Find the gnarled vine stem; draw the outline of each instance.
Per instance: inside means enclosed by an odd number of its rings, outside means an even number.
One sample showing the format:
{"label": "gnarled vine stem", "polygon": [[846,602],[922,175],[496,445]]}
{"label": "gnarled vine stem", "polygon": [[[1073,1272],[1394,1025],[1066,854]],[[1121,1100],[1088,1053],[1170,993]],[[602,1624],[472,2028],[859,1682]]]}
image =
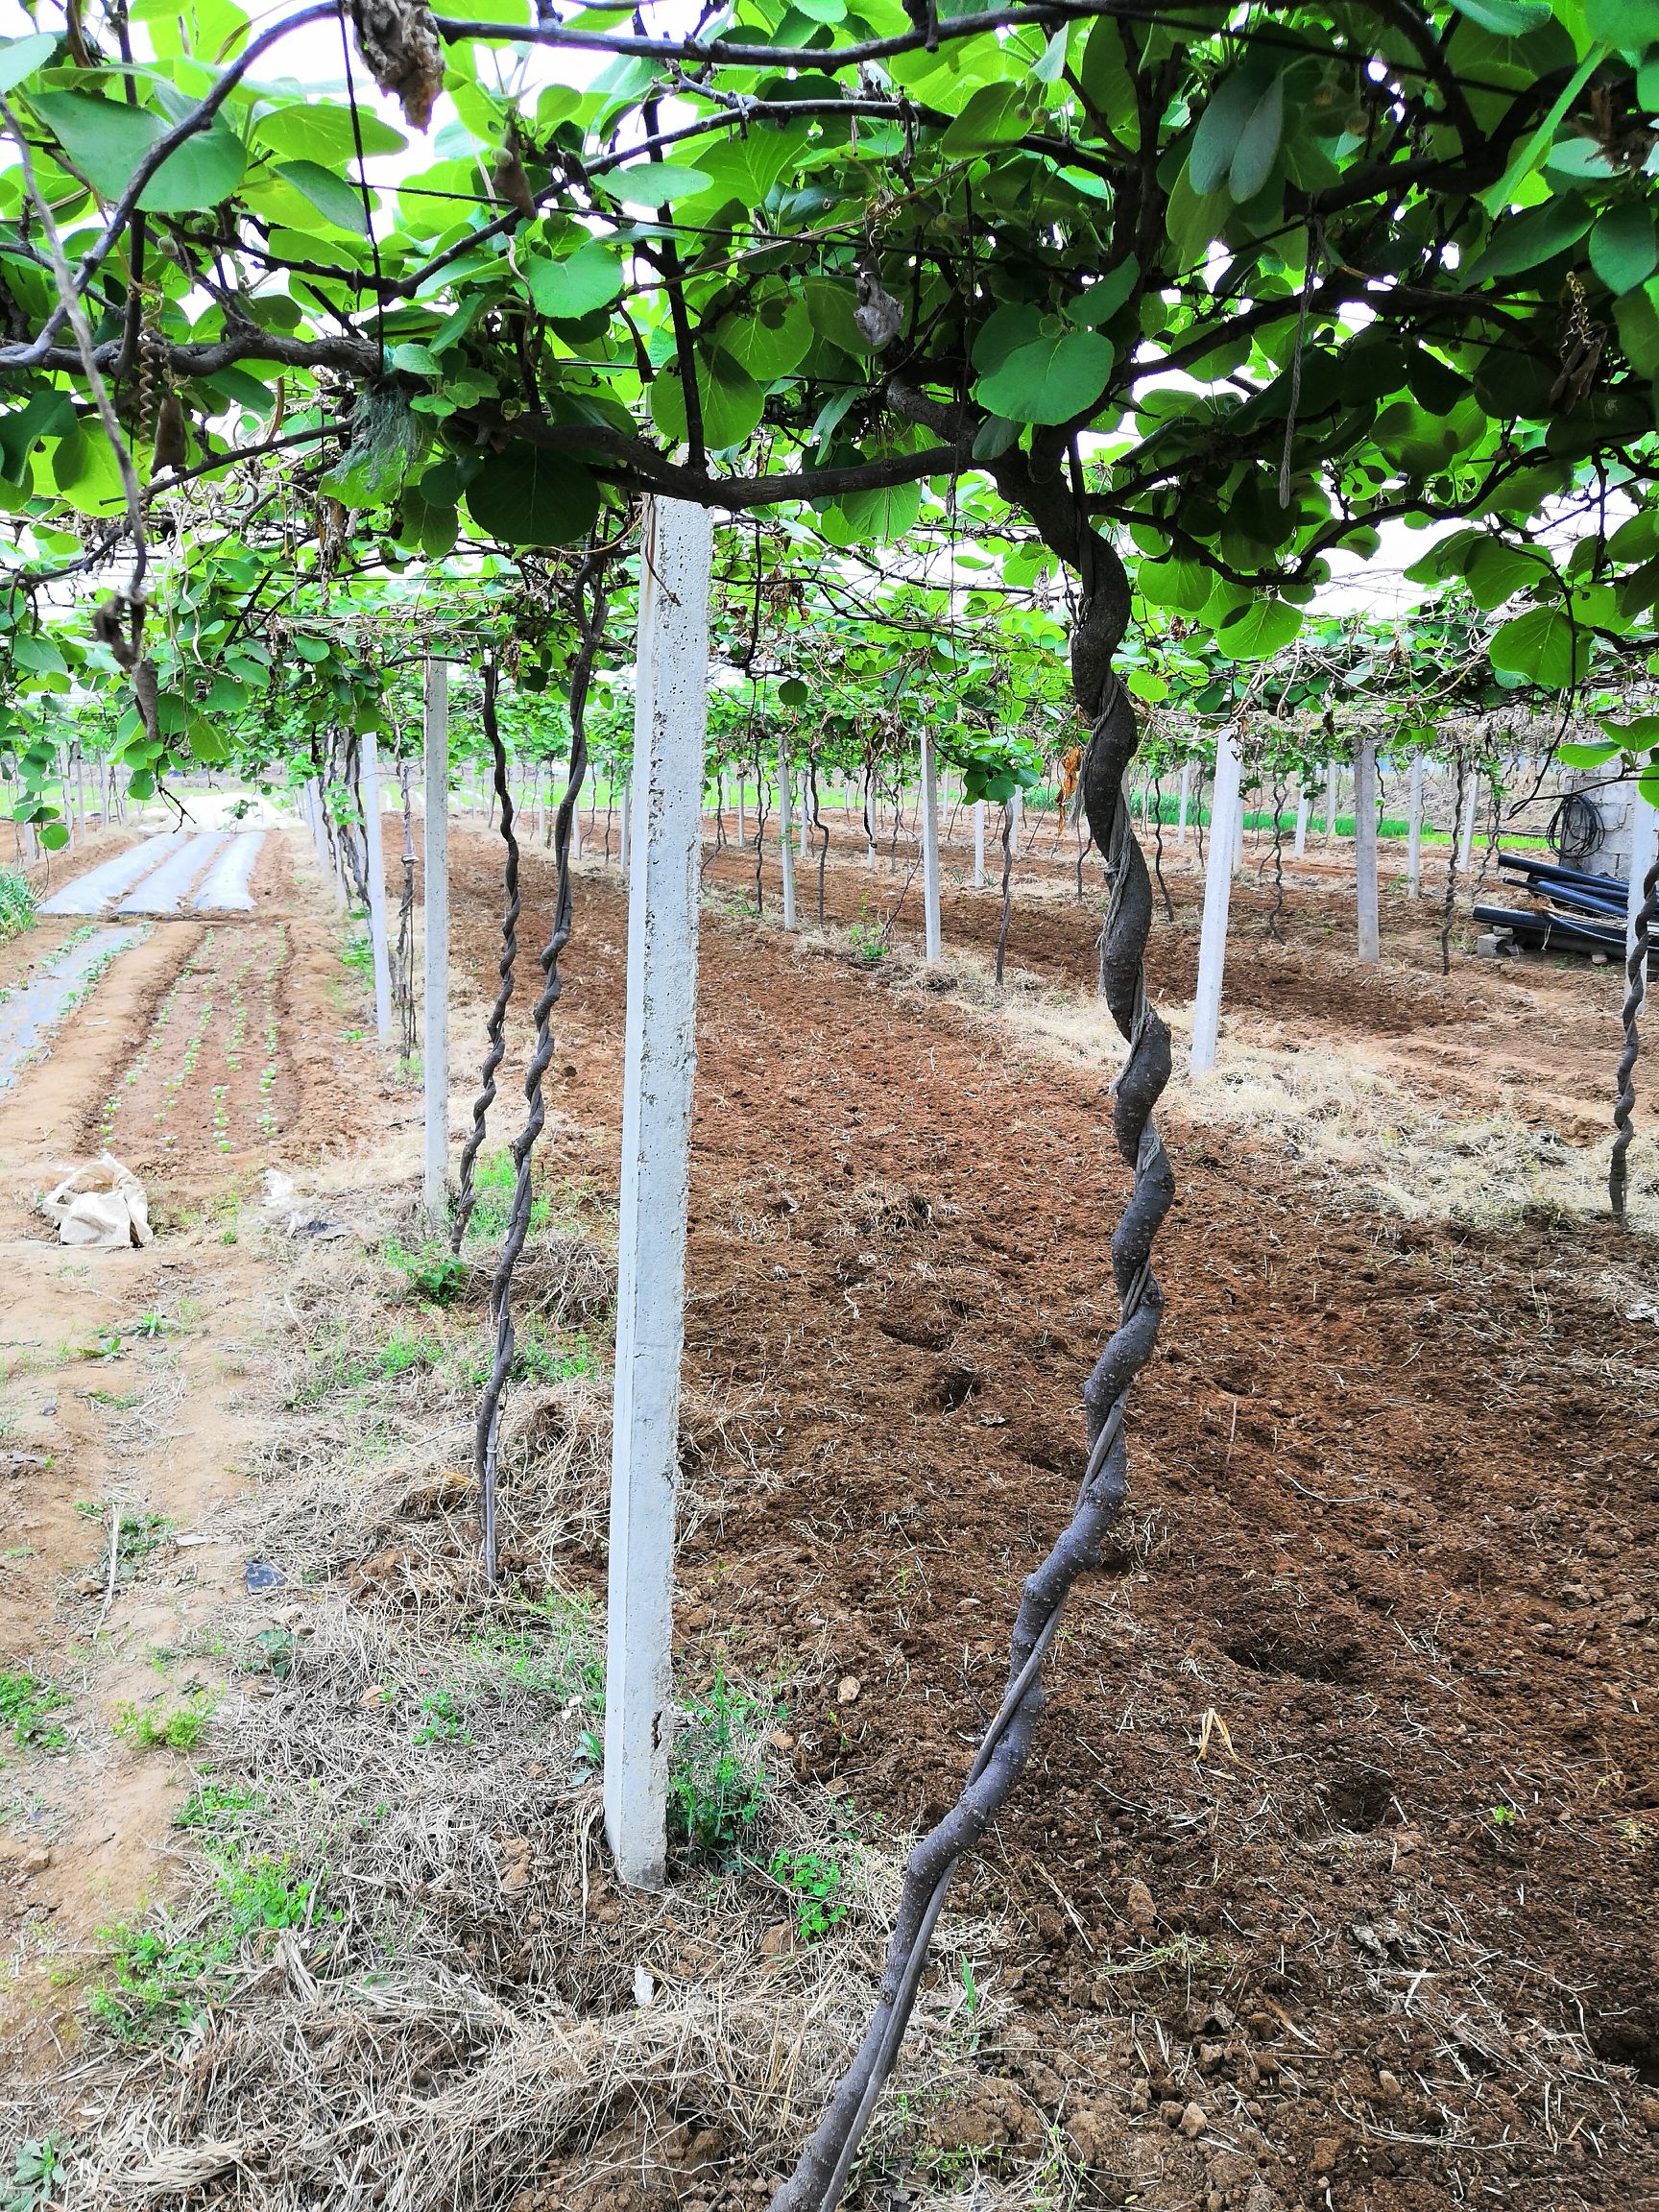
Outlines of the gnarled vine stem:
{"label": "gnarled vine stem", "polygon": [[[492,752],[493,790],[500,808],[499,826],[505,848],[502,950],[498,966],[499,985],[487,1024],[487,1046],[479,1093],[474,1102],[472,1126],[460,1158],[457,1206],[451,1232],[451,1250],[458,1255],[476,1201],[474,1179],[475,1163],[485,1138],[489,1111],[496,1095],[495,1076],[505,1055],[505,1022],[514,988],[514,970],[517,954],[517,927],[521,908],[518,885],[519,852],[515,828],[515,809],[509,787],[506,754],[495,712],[499,672],[493,657],[484,663],[482,723]],[[490,1532],[486,1531],[486,1553],[490,1551]]]}
{"label": "gnarled vine stem", "polygon": [[1657,857],[1644,878],[1644,897],[1637,915],[1626,968],[1626,991],[1623,1008],[1623,1045],[1617,1070],[1618,1094],[1613,1115],[1615,1133],[1609,1169],[1609,1196],[1613,1217],[1622,1224],[1626,1220],[1627,1157],[1633,1134],[1632,1121],[1636,1098],[1634,1071],[1640,1049],[1640,1019],[1647,994],[1649,950],[1655,921],[1659,916],[1659,861]]}
{"label": "gnarled vine stem", "polygon": [[[1006,1801],[1026,1762],[1045,1698],[1042,1665],[1074,1581],[1094,1565],[1126,1493],[1125,1408],[1129,1388],[1152,1353],[1164,1300],[1151,1265],[1151,1246],[1173,1199],[1173,1174],[1151,1117],[1171,1068],[1168,1031],[1146,998],[1143,957],[1151,918],[1151,881],[1130,822],[1124,785],[1139,735],[1131,704],[1112,666],[1129,613],[1129,588],[1122,565],[1065,494],[1026,481],[1018,488],[1052,544],[1080,567],[1085,590],[1072,642],[1072,684],[1091,733],[1082,773],[1084,813],[1113,879],[1100,957],[1103,990],[1129,1052],[1115,1088],[1114,1125],[1119,1151],[1133,1168],[1133,1188],[1111,1244],[1120,1320],[1083,1388],[1090,1455],[1070,1520],[1044,1563],[1027,1578],[1013,1632],[1008,1685],[955,1805],[918,1845],[907,1862],[897,1920],[868,2032],[799,2163],[773,2200],[772,2212],[830,2212],[838,2200],[910,2016],[933,1932],[954,1871]],[[917,411],[929,420],[933,403],[922,401]]]}
{"label": "gnarled vine stem", "polygon": [[474,1463],[484,1527],[485,1573],[492,1588],[497,1576],[496,1513],[498,1435],[501,1402],[515,1355],[515,1334],[511,1306],[511,1281],[529,1230],[533,1200],[532,1152],[546,1121],[541,1087],[553,1053],[552,1017],[563,988],[558,962],[574,926],[571,866],[572,829],[587,767],[586,709],[592,670],[603,636],[608,607],[602,557],[592,556],[578,573],[574,596],[580,639],[569,676],[570,761],[566,787],[558,806],[553,832],[557,878],[553,925],[541,957],[542,987],[534,1008],[535,1043],[523,1084],[528,1112],[522,1130],[511,1146],[515,1182],[505,1235],[492,1281],[490,1309],[496,1338],[475,1422]]}

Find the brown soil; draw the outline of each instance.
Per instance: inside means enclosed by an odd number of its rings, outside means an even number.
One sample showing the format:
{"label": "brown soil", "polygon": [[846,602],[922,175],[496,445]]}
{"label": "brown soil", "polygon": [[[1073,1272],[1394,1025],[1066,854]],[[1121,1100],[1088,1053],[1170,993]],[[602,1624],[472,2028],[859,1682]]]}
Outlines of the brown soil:
{"label": "brown soil", "polygon": [[[0,1671],[24,1669],[66,1696],[47,1720],[67,1736],[59,1755],[20,1757],[10,1728],[0,1728],[0,1937],[10,1968],[0,1982],[0,2040],[40,2059],[67,2031],[76,1973],[97,1931],[164,1886],[174,1847],[168,1825],[191,1781],[190,1762],[173,1751],[137,1751],[111,1731],[123,1703],[170,1711],[211,1695],[224,1674],[214,1624],[238,1590],[245,1566],[217,1525],[247,1486],[241,1469],[252,1432],[242,1382],[265,1288],[257,1257],[237,1238],[238,1208],[268,1165],[289,1167],[365,1141],[394,1095],[347,1024],[362,1022],[360,988],[340,965],[335,926],[294,875],[284,841],[273,837],[260,860],[256,915],[240,922],[164,921],[113,961],[37,1062],[0,1099],[0,1262],[5,1277],[0,1506],[9,1534],[0,1565]],[[142,1252],[65,1251],[35,1210],[36,1194],[106,1142],[143,1176],[161,1234]],[[44,923],[5,950],[0,981],[11,980],[83,923]],[[107,1611],[107,1555],[112,1512],[141,1549],[120,1572]],[[232,1046],[237,991],[245,1010],[239,1045]],[[185,1040],[201,1037],[193,1067],[183,1069]]]}
{"label": "brown soil", "polygon": [[[1613,1267],[1652,1275],[1653,1246],[1597,1225],[1486,1233],[1398,1222],[1341,1200],[1244,1139],[1183,1129],[1170,1102],[1180,1196],[1161,1254],[1170,1311],[1131,1418],[1133,1500],[1115,1557],[1081,1589],[1059,1645],[1037,1758],[968,1894],[1011,1912],[1017,1932],[997,1970],[1022,2008],[958,2133],[981,2152],[1029,2146],[1053,2115],[1097,2171],[1102,2201],[1408,2208],[1514,2192],[1538,2206],[1650,2203],[1659,2066],[1659,1752],[1649,1707],[1659,1642],[1659,1364],[1599,1285]],[[1027,1054],[941,998],[741,922],[709,917],[703,942],[686,1381],[743,1442],[698,1469],[678,1626],[753,1678],[785,1680],[798,1765],[844,1789],[859,1822],[926,1823],[953,1801],[975,1734],[998,1699],[1018,1587],[1067,1518],[1082,1460],[1079,1386],[1113,1320],[1105,1245],[1124,1191],[1100,1077]],[[1236,1034],[1315,1044],[1334,1029],[1382,1038],[1403,1079],[1480,1095],[1510,1080],[1584,1135],[1602,1127],[1611,977],[1586,968],[1456,962],[1442,981],[1430,922],[1391,901],[1383,971],[1358,974],[1340,949],[1339,894],[1296,888],[1283,946],[1261,937],[1246,890],[1228,981]],[[590,1175],[617,1122],[625,916],[613,878],[586,875],[567,962],[550,1170]],[[455,961],[486,991],[498,954],[496,848],[470,833],[456,838]],[[1047,902],[1017,912],[1011,957],[1088,989],[1095,921]],[[993,894],[954,894],[946,937],[984,947],[996,927]],[[1190,987],[1191,938],[1160,929],[1152,974],[1166,994]],[[523,944],[546,932],[552,872],[527,855]],[[832,869],[829,910],[846,920],[885,879]],[[1193,2144],[1173,2124],[1194,2102],[1204,2123]]]}

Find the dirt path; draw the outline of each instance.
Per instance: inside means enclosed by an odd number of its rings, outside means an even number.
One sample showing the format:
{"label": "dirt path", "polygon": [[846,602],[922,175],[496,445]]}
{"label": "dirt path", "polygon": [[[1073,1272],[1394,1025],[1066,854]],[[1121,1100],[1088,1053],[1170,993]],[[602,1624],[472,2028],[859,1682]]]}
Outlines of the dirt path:
{"label": "dirt path", "polygon": [[[1652,1328],[1656,1246],[1549,1208],[1504,1231],[1387,1214],[1274,1128],[1200,1126],[1172,1100],[1179,1195],[1163,1252],[1169,1320],[1132,1421],[1132,1507],[1055,1647],[1052,1694],[1027,1785],[952,1906],[987,1936],[929,1986],[954,2085],[891,2118],[907,2200],[1098,2203],[1171,2212],[1421,2212],[1495,2195],[1557,2211],[1653,2200],[1659,1758],[1649,1708],[1659,1647],[1659,1363]],[[1080,1383],[1112,1320],[1105,1244],[1125,1183],[1106,1132],[1110,1066],[1091,997],[1094,917],[1044,878],[1014,917],[1023,1019],[992,1005],[972,959],[929,979],[897,958],[858,968],[844,930],[878,911],[856,867],[827,884],[843,933],[811,946],[711,910],[703,942],[689,1279],[681,1663],[699,1685],[718,1667],[787,1706],[774,1747],[854,1833],[883,1842],[944,1808],[1000,1688],[1018,1588],[1066,1516],[1081,1463]],[[12,1281],[6,1482],[22,1537],[0,1573],[0,1657],[64,1692],[62,1752],[21,1747],[0,1776],[11,2015],[48,2049],[93,1931],[167,1880],[168,1822],[188,1781],[184,1756],[112,1734],[123,1703],[158,1721],[205,1709],[232,1670],[253,1669],[235,1527],[253,1420],[248,1334],[271,1280],[242,1228],[261,1167],[328,1153],[349,1172],[412,1115],[360,1038],[360,988],[342,979],[336,926],[269,844],[248,920],[165,922],[113,965],[0,1106],[0,1251]],[[183,2143],[268,2013],[330,2157],[372,2122],[398,2143],[489,2086],[491,2021],[547,2024],[540,2058],[505,2058],[514,2113],[530,2112],[579,2039],[693,2016],[642,2009],[628,1913],[585,1857],[557,1945],[581,1799],[516,1738],[491,1765],[489,1706],[434,1704],[480,1630],[461,1465],[469,1394],[435,1381],[409,1304],[366,1307],[348,1342],[321,1244],[288,1339],[289,1404],[319,1391],[303,1546],[339,1629],[284,1725],[414,1773],[380,1896],[438,1928],[467,1904],[438,2038],[404,2048],[359,1991],[275,1942],[192,2061],[151,2063],[168,2143]],[[1436,973],[1431,927],[1394,912],[1382,974],[1353,972],[1334,893],[1297,885],[1280,946],[1243,928],[1233,961],[1234,1047],[1292,1047],[1339,1088],[1374,1060],[1414,1113],[1451,1089],[1586,1138],[1600,1125],[1602,976],[1538,964]],[[767,2176],[705,2133],[705,2083],[650,2061],[573,2120],[568,2155],[526,2179],[515,2212],[751,2212]],[[553,1070],[544,1190],[579,1212],[613,1187],[626,920],[614,877],[584,872]],[[164,1238],[147,1253],[76,1257],[46,1241],[24,1206],[66,1141],[83,1148],[110,1118],[158,1192]],[[499,950],[495,844],[456,833],[457,1092]],[[591,1451],[583,1493],[535,1539],[578,1599],[602,1593],[603,1451]],[[552,869],[536,852],[524,860],[523,975],[493,1137],[509,1136]],[[374,1455],[385,1425],[440,1440],[414,1487]],[[946,939],[984,950],[996,898],[956,889]],[[399,1608],[435,1642],[402,1684],[385,1629]],[[1178,998],[1192,941],[1162,931],[1154,974]],[[696,2173],[660,2186],[644,2168],[660,2137]],[[696,1954],[663,1937],[670,1980],[694,1998]],[[542,1737],[589,1724],[577,1695]]]}
{"label": "dirt path", "polygon": [[[238,1230],[265,1172],[353,1147],[389,1106],[383,1077],[359,1038],[359,988],[340,965],[336,927],[294,873],[284,840],[273,837],[258,858],[251,918],[162,921],[135,930],[51,918],[0,952],[0,981],[15,981],[17,998],[105,935],[122,940],[0,1095],[0,1265],[5,1277],[0,1502],[9,1534],[0,1569],[0,1932],[10,1965],[0,1984],[0,2045],[12,2035],[37,2056],[62,2030],[65,1991],[97,1930],[167,1886],[172,1820],[189,1785],[192,1732],[226,1683],[222,1617],[242,1594],[246,1566],[221,1527],[241,1495],[252,1430],[245,1393],[267,1272]],[[38,1191],[107,1144],[148,1184],[157,1240],[144,1251],[79,1252],[60,1248],[34,1208]],[[143,1747],[144,1723],[171,1726],[178,1743]]]}
{"label": "dirt path", "polygon": [[[1023,2039],[986,2059],[985,2096],[959,2119],[962,2142],[1008,2148],[1035,2111],[1058,2113],[1107,2169],[1174,2204],[1193,2164],[1136,2109],[1204,2107],[1203,2202],[1243,2204],[1258,2181],[1284,2202],[1426,2208],[1491,2190],[1555,2205],[1643,2202],[1659,2119],[1654,1895],[1659,1755],[1649,1703],[1659,1640],[1659,1374],[1650,1323],[1622,1318],[1654,1270],[1654,1245],[1595,1225],[1482,1233],[1386,1219],[1228,1133],[1179,1129],[1180,1197],[1164,1251],[1170,1315],[1132,1425],[1132,1503],[1117,1556],[1084,1594],[1063,1638],[1035,1769],[972,1892],[1020,1924],[999,1971],[1021,1997]],[[870,975],[748,925],[710,918],[703,943],[687,1356],[697,1404],[725,1410],[695,1469],[680,1628],[754,1677],[785,1681],[798,1765],[842,1787],[864,1819],[925,1822],[951,1799],[973,1734],[998,1699],[1018,1586],[1065,1518],[1082,1461],[1077,1393],[1110,1321],[1105,1239],[1122,1192],[1101,1073],[1065,1069],[879,969]],[[1235,1004],[1269,1007],[1281,1029],[1375,1028],[1416,1078],[1439,1030],[1465,1083],[1497,1054],[1519,1084],[1546,1013],[1553,1060],[1549,1110],[1595,1123],[1599,974],[1461,963],[1442,984],[1419,928],[1378,974],[1354,979],[1304,897],[1289,947],[1243,947]],[[588,876],[568,964],[552,1152],[585,1172],[617,1115],[624,914],[613,882]],[[483,989],[495,961],[493,852],[459,838],[456,947]],[[1047,905],[1016,917],[1016,957],[1089,974],[1089,918]],[[525,942],[546,927],[550,874],[528,860]],[[953,899],[946,928],[990,927],[989,902]],[[1190,946],[1165,934],[1154,964],[1179,974]],[[847,871],[831,897],[857,911]]]}

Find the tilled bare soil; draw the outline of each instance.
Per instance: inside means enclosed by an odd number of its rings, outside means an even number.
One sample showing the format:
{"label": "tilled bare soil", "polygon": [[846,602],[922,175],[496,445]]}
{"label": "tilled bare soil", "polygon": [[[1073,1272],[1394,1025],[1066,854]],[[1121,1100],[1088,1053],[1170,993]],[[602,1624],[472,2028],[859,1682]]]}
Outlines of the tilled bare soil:
{"label": "tilled bare soil", "polygon": [[[926,2118],[932,2152],[1018,2164],[1057,2120],[1100,2202],[1422,2209],[1508,2193],[1536,2207],[1654,2203],[1659,2137],[1659,1766],[1650,1709],[1659,1652],[1659,1376],[1650,1325],[1623,1319],[1618,1286],[1655,1264],[1650,1241],[1549,1219],[1503,1234],[1386,1218],[1240,1137],[1185,1128],[1170,1102],[1179,1199],[1161,1249],[1169,1315],[1131,1417],[1131,1503],[1114,1557],[1080,1589],[1051,1662],[1052,1694],[1031,1770],[966,1894],[1009,1915],[999,1987],[1018,1993],[1017,2026],[981,2053],[982,2094]],[[703,934],[686,1380],[728,1421],[693,1471],[679,1627],[752,1678],[786,1680],[794,1760],[844,1791],[855,1825],[926,1823],[948,1807],[1001,1689],[1018,1588],[1066,1520],[1082,1462],[1080,1385],[1113,1321],[1106,1241],[1125,1190],[1100,1076],[1031,1053],[882,966],[870,973],[740,921],[709,916]],[[1535,1108],[1577,1138],[1602,1127],[1610,978],[1599,972],[1456,961],[1441,979],[1431,920],[1391,901],[1384,970],[1354,974],[1336,890],[1292,888],[1281,945],[1242,927],[1228,972],[1235,1019],[1304,1045],[1334,1027],[1388,1039],[1402,1081],[1478,1092],[1533,1080]],[[618,1112],[625,913],[613,878],[584,877],[565,971],[549,1171],[603,1174]],[[457,837],[455,953],[481,993],[495,979],[498,847]],[[1010,957],[1088,990],[1095,918],[1054,901],[1017,909]],[[527,854],[520,1027],[551,901],[551,867]],[[996,899],[958,891],[947,904],[946,942],[987,944]],[[1188,983],[1191,936],[1160,930],[1151,971],[1165,993]],[[828,912],[853,919],[883,878],[831,866]]]}

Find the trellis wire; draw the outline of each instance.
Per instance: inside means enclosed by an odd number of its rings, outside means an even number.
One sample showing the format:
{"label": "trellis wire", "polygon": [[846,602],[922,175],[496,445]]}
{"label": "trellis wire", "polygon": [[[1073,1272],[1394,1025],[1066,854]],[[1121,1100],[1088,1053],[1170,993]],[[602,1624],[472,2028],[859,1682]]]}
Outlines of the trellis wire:
{"label": "trellis wire", "polygon": [[1644,878],[1642,902],[1637,914],[1626,967],[1626,991],[1623,1008],[1623,1045],[1617,1071],[1618,1093],[1613,1115],[1615,1133],[1609,1168],[1609,1199],[1614,1219],[1623,1225],[1626,1215],[1627,1156],[1633,1134],[1632,1121],[1636,1099],[1634,1070],[1640,1049],[1640,1018],[1647,995],[1649,944],[1659,906],[1659,860],[1657,856]]}
{"label": "trellis wire", "polygon": [[[1098,1561],[1103,1537],[1126,1497],[1125,1407],[1129,1388],[1152,1353],[1162,1316],[1163,1293],[1150,1265],[1151,1244],[1173,1201],[1173,1176],[1151,1116],[1171,1070],[1168,1031],[1146,997],[1143,957],[1151,917],[1150,877],[1130,822],[1123,782],[1139,738],[1135,715],[1111,663],[1127,617],[1128,597],[1115,555],[1082,524],[1087,593],[1072,642],[1073,683],[1092,728],[1083,772],[1085,811],[1113,879],[1100,957],[1102,983],[1112,1015],[1129,1046],[1115,1091],[1114,1124],[1119,1151],[1134,1168],[1133,1188],[1111,1242],[1120,1321],[1084,1387],[1090,1454],[1070,1521],[1043,1564],[1027,1578],[1012,1636],[1009,1683],[1001,1704],[982,1740],[960,1799],[910,1855],[873,2019],[863,2042],[796,2168],[775,2196],[770,2212],[832,2212],[908,2023],[933,1931],[955,1866],[984,1834],[1024,1767],[1045,1696],[1041,1668],[1073,1581]],[[1108,588],[1096,589],[1095,565],[1107,570]]]}
{"label": "trellis wire", "polygon": [[[535,1043],[523,1084],[528,1112],[522,1130],[511,1146],[516,1180],[507,1226],[491,1286],[491,1315],[495,1333],[494,1351],[475,1421],[474,1462],[484,1531],[484,1571],[492,1589],[497,1578],[496,1511],[497,1454],[500,1404],[513,1363],[516,1340],[511,1309],[511,1281],[528,1233],[533,1200],[532,1153],[546,1120],[541,1086],[553,1054],[552,1015],[563,989],[557,962],[573,929],[573,902],[570,859],[571,831],[587,766],[586,709],[589,689],[608,611],[603,560],[594,555],[578,571],[574,594],[581,640],[571,669],[569,688],[571,749],[568,780],[557,811],[553,837],[557,877],[553,925],[541,957],[542,988],[533,1010]],[[493,738],[493,714],[485,722]]]}
{"label": "trellis wire", "polygon": [[519,853],[515,828],[515,811],[509,786],[506,754],[495,710],[498,682],[497,664],[493,656],[484,662],[482,722],[492,756],[494,797],[500,804],[500,832],[505,845],[502,950],[498,966],[499,985],[487,1024],[487,1046],[479,1092],[473,1105],[473,1122],[460,1158],[457,1205],[451,1231],[451,1252],[459,1254],[476,1200],[473,1170],[485,1138],[489,1111],[496,1095],[495,1075],[505,1055],[505,1022],[514,988],[514,967],[517,955],[517,926],[521,907],[518,881]]}

